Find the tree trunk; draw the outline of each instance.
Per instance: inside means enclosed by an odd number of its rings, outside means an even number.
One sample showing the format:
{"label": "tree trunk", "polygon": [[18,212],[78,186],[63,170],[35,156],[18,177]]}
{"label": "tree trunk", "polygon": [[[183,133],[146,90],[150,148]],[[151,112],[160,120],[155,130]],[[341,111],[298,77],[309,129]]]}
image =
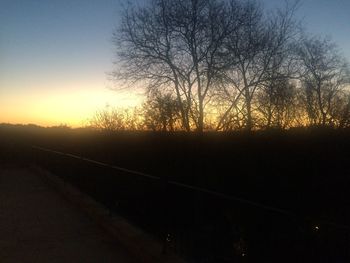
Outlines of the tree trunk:
{"label": "tree trunk", "polygon": [[199,112],[198,127],[197,131],[201,133],[204,131],[204,113],[203,104],[203,100],[204,99],[200,98],[199,103]]}
{"label": "tree trunk", "polygon": [[322,100],[321,93],[321,85],[322,84],[318,83],[317,92],[318,106],[321,113],[322,118],[321,122],[322,126],[325,126],[326,124],[326,113],[324,112]]}
{"label": "tree trunk", "polygon": [[178,102],[179,104],[181,115],[182,125],[188,133],[190,130],[190,128],[188,116],[185,111],[183,103],[181,97],[179,89],[178,79],[175,72],[174,71],[175,81],[175,89],[177,97]]}
{"label": "tree trunk", "polygon": [[247,89],[246,87],[245,96],[246,104],[247,116],[246,127],[246,131],[249,132],[252,130],[252,122],[251,105],[251,100],[248,87]]}

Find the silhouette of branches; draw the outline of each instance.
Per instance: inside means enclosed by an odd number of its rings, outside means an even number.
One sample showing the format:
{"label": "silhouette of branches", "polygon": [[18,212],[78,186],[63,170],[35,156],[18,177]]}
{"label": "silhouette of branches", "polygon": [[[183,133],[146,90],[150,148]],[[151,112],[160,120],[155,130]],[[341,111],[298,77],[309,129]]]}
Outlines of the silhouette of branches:
{"label": "silhouette of branches", "polygon": [[[318,37],[305,37],[304,30],[295,16],[295,12],[299,6],[299,0],[293,3],[287,2],[285,7],[268,13],[257,1],[229,0],[151,0],[141,7],[130,4],[124,10],[120,24],[113,36],[114,45],[117,49],[113,76],[118,80],[126,80],[129,84],[142,83],[146,88],[147,102],[143,104],[143,128],[168,131],[178,130],[193,131],[215,130],[224,131],[242,129],[246,130],[275,128],[282,129],[299,126],[328,126],[341,128],[349,126],[349,93],[350,75],[347,63],[331,40]],[[101,121],[107,116],[99,116]]]}

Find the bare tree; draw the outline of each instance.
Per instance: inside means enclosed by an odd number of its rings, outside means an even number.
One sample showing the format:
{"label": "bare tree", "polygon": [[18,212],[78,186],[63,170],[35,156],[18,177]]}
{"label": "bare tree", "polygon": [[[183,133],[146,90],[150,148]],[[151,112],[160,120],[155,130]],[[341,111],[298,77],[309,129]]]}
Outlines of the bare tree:
{"label": "bare tree", "polygon": [[332,102],[332,106],[330,108],[330,113],[332,121],[332,126],[336,127],[337,128],[349,128],[350,126],[350,93],[348,92],[342,92],[335,97]]}
{"label": "bare tree", "polygon": [[289,82],[288,79],[279,79],[275,80],[272,80],[265,85],[260,91],[257,95],[257,111],[260,116],[261,123],[260,127],[265,128],[275,128],[284,129],[293,125],[295,120],[298,106],[296,93],[297,91],[295,84]]}
{"label": "bare tree", "polygon": [[[211,129],[215,121],[217,130],[247,129],[275,127],[284,128],[305,123],[305,115],[311,125],[324,125],[343,126],[347,123],[346,102],[341,95],[349,78],[347,65],[338,53],[332,42],[315,38],[305,38],[300,40],[300,32],[294,13],[298,6],[298,0],[291,4],[287,3],[284,9],[267,14],[259,3],[253,0],[151,0],[143,6],[128,5],[123,14],[119,28],[115,31],[114,40],[117,49],[116,56],[116,68],[113,74],[118,80],[126,80],[128,84],[140,83],[147,87],[148,101],[145,105],[145,121],[155,129],[166,130],[182,129],[187,131]],[[295,85],[291,85],[291,79],[301,80]],[[300,97],[300,86],[304,92]],[[304,102],[303,108],[300,101]]]}
{"label": "bare tree", "polygon": [[284,11],[279,11],[270,17],[266,17],[261,6],[254,1],[248,1],[242,4],[241,25],[231,32],[225,43],[225,52],[222,53],[223,60],[227,63],[227,67],[222,78],[225,82],[223,86],[225,95],[226,93],[229,98],[233,93],[235,97],[230,99],[231,102],[218,124],[218,130],[226,118],[238,107],[241,109],[237,112],[245,118],[245,127],[249,132],[253,127],[253,109],[252,105],[256,91],[263,87],[265,83],[273,80],[284,79],[290,74],[292,44],[297,34],[297,25],[293,18],[297,3],[292,6],[287,6]]}
{"label": "bare tree", "polygon": [[134,7],[130,6],[125,10],[120,27],[113,36],[118,50],[117,55],[119,68],[113,73],[117,78],[135,82],[140,81],[146,83],[149,90],[161,90],[175,93],[181,113],[182,126],[188,131],[195,129],[201,132],[204,128],[205,108],[209,100],[208,94],[213,85],[214,76],[220,68],[217,63],[216,57],[231,25],[234,14],[227,12],[227,5],[224,1],[208,0],[153,0],[145,7]]}
{"label": "bare tree", "polygon": [[339,120],[339,128],[350,128],[350,94],[348,94],[345,98],[344,102],[345,102],[343,107],[342,108],[341,114]]}
{"label": "bare tree", "polygon": [[176,99],[170,94],[162,94],[158,92],[149,96],[147,100],[143,105],[143,112],[145,127],[154,131],[173,131],[181,129],[181,122],[180,124],[181,117],[180,108]]}
{"label": "bare tree", "polygon": [[113,108],[107,105],[104,109],[96,111],[94,115],[88,120],[89,126],[95,129],[112,132],[112,131],[133,130],[138,130],[143,128],[141,124],[142,123],[138,113],[136,109],[121,109]]}
{"label": "bare tree", "polygon": [[322,125],[320,126],[332,125],[334,121],[334,115],[333,117],[334,107],[337,105],[336,100],[338,99],[342,92],[350,82],[350,77],[348,65],[339,53],[335,44],[328,39],[322,39],[314,37],[312,38],[304,38],[297,50],[301,64],[300,66],[301,72],[301,80],[305,93],[305,101],[308,117],[311,125]]}

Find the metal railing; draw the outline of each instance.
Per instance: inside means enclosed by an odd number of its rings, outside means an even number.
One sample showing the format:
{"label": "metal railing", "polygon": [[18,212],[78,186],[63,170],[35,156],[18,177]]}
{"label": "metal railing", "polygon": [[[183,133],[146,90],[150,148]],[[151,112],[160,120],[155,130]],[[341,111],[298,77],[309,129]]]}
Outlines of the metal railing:
{"label": "metal railing", "polygon": [[[339,232],[344,232],[344,242],[350,241],[350,226],[326,220],[319,220],[287,210],[243,198],[188,184],[178,182],[174,180],[168,180],[167,176],[161,177],[109,164],[72,154],[32,145],[32,149],[38,152],[50,154],[66,159],[65,163],[73,160],[93,166],[109,170],[105,173],[111,176],[119,175],[125,177],[134,176],[155,182],[156,186],[149,187],[157,190],[153,193],[141,187],[142,191],[145,190],[149,196],[138,196],[143,203],[148,197],[150,203],[154,202],[156,208],[152,210],[152,203],[146,206],[151,207],[148,212],[157,214],[152,217],[143,216],[150,221],[155,220],[159,227],[158,235],[164,240],[164,253],[170,248],[181,254],[189,255],[197,262],[226,262],[233,260],[244,261],[248,254],[249,249],[245,237],[253,234],[241,234],[241,230],[233,231],[239,233],[230,240],[212,240],[220,244],[201,244],[203,252],[209,255],[201,255],[200,249],[193,249],[193,244],[183,244],[192,238],[194,243],[204,237],[192,237],[194,235],[208,235],[208,238],[218,237],[223,239],[227,238],[223,232],[217,235],[215,233],[220,226],[220,222],[226,221],[227,229],[234,227],[240,228],[239,221],[224,219],[220,217],[237,215],[239,217],[245,213],[243,220],[248,219],[253,221],[254,229],[258,229],[257,224],[258,219],[250,217],[263,214],[262,222],[279,221],[288,222],[287,226],[277,222],[276,226],[272,224],[267,227],[288,228],[291,224],[293,229],[299,229],[301,225],[305,231],[292,239],[296,242],[300,239],[311,239],[315,236],[322,235],[322,228],[335,230],[335,237],[339,237]],[[225,254],[219,246],[225,242],[230,243],[233,252],[229,255],[222,255],[219,260],[216,254],[221,253]],[[262,239],[267,235],[276,235],[279,241],[278,231],[274,230],[270,234],[267,229],[262,235]],[[119,203],[109,207],[119,212]],[[216,209],[220,206],[219,216],[209,209]],[[139,201],[131,197],[131,206]],[[143,211],[133,215],[131,219],[140,215]],[[349,252],[344,252],[345,257],[350,258]],[[188,217],[193,222],[187,226]],[[120,189],[125,187],[116,182]],[[126,208],[126,214],[133,209]],[[191,234],[192,228],[199,228]],[[186,238],[177,238],[185,234]],[[294,232],[288,229],[287,234]],[[267,244],[261,244],[261,247],[268,246]],[[205,218],[213,216],[213,220]],[[213,251],[205,250],[210,247]],[[83,181],[81,177],[76,181]],[[291,247],[299,245],[293,243]],[[100,178],[95,180],[104,181]],[[45,160],[50,161],[51,157]],[[242,224],[250,225],[246,222]],[[304,251],[299,254],[304,255]],[[263,253],[258,253],[259,257]],[[323,250],[319,247],[318,251]],[[123,189],[124,193],[128,191]],[[220,231],[225,232],[225,229]]]}

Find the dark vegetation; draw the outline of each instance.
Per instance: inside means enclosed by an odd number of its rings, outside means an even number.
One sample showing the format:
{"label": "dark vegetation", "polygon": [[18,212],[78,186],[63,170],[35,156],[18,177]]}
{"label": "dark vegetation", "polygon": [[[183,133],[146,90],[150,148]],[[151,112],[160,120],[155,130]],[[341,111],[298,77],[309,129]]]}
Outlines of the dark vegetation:
{"label": "dark vegetation", "polygon": [[[7,163],[11,161],[36,163],[75,185],[111,209],[112,213],[120,214],[162,240],[169,239],[165,242],[167,250],[172,250],[195,262],[348,262],[350,258],[349,246],[350,242],[349,175],[350,130],[298,129],[286,131],[271,130],[248,133],[179,133],[123,132],[106,133],[93,131],[88,129],[44,128],[33,126],[20,126],[2,125],[0,131],[1,151],[1,161]],[[32,149],[32,145],[81,156],[160,177],[156,179],[146,178],[59,154]],[[174,181],[227,194],[227,196],[219,196],[179,186]],[[241,199],[230,200],[230,196]]]}

